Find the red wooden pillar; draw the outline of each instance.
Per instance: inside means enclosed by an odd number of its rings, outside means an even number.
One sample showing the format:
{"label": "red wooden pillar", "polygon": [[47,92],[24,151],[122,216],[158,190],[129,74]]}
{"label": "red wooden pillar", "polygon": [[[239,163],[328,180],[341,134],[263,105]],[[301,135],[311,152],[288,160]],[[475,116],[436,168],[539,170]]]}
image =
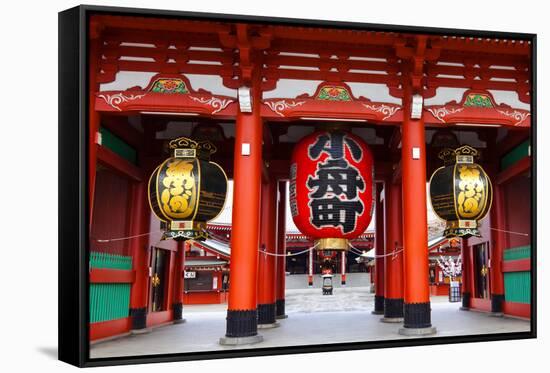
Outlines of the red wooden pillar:
{"label": "red wooden pillar", "polygon": [[[148,236],[139,236],[129,240],[133,269],[135,272],[135,281],[132,283],[129,314],[132,322],[132,330],[137,333],[147,331],[146,325],[147,313],[147,297],[149,272],[148,255]],[[149,231],[150,227],[150,210],[147,201],[148,196],[147,185],[145,181],[132,184],[131,191],[131,205],[129,227],[129,236],[140,235]]]}
{"label": "red wooden pillar", "polygon": [[259,79],[256,79],[251,87],[252,113],[238,111],[236,123],[234,158],[234,179],[232,229],[231,241],[230,286],[225,337],[220,339],[220,344],[240,344],[260,342],[264,339],[257,334],[257,277],[259,238],[262,155],[262,121],[260,116],[261,96]]}
{"label": "red wooden pillar", "polygon": [[258,328],[268,328],[278,326],[275,319],[276,309],[276,300],[275,287],[276,279],[275,274],[276,258],[273,254],[277,253],[276,242],[277,204],[277,196],[278,190],[276,180],[271,179],[269,182],[262,184],[261,201],[261,231],[260,235],[261,249],[259,253],[258,276]]}
{"label": "red wooden pillar", "polygon": [[183,317],[183,305],[184,273],[184,265],[185,251],[187,248],[188,242],[181,241],[177,243],[177,251],[175,256],[174,277],[174,294],[172,307],[173,311],[173,317],[174,323],[182,323],[186,321]]}
{"label": "red wooden pillar", "polygon": [[342,251],[341,254],[341,285],[346,285],[346,257],[347,251]]}
{"label": "red wooden pillar", "polygon": [[314,257],[314,249],[311,249],[308,253],[308,286],[311,287],[313,286],[313,277]]}
{"label": "red wooden pillar", "polygon": [[470,248],[466,244],[466,242],[463,238],[461,241],[462,279],[462,305],[461,310],[469,310],[471,302],[471,283],[474,281],[471,277],[471,273],[470,266],[471,268],[470,257]]}
{"label": "red wooden pillar", "polygon": [[384,317],[381,321],[388,322],[399,322],[403,321],[403,308],[404,304],[403,295],[403,253],[402,249],[403,245],[402,228],[402,192],[400,184],[395,184],[388,180],[385,185],[384,212],[386,231],[385,254],[385,281],[384,304]]}
{"label": "red wooden pillar", "polygon": [[281,255],[286,255],[286,181],[278,182],[278,187],[277,226],[277,255],[278,253],[276,268],[277,287],[276,288],[276,319],[282,319],[287,317],[285,310],[285,291],[286,269],[286,257]]}
{"label": "red wooden pillar", "polygon": [[376,183],[375,215],[375,284],[375,288],[374,307],[373,314],[384,314],[384,219],[383,208],[381,200],[381,196],[383,187],[383,183]]}
{"label": "red wooden pillar", "polygon": [[468,288],[469,288],[473,298],[476,298],[478,294],[477,293],[475,286],[476,286],[476,281],[475,264],[474,262],[475,258],[475,254],[473,246],[469,244],[468,239],[464,240],[468,251],[468,260],[468,270],[469,278],[470,280],[468,284]]}
{"label": "red wooden pillar", "polygon": [[[504,299],[504,276],[502,269],[503,251],[507,245],[505,233],[499,230],[491,230],[492,240],[490,262],[490,279],[491,301],[491,312],[495,315],[502,315]],[[491,221],[491,226],[500,229],[505,229],[506,224],[504,212],[504,205],[502,189],[501,185],[496,184],[494,187],[494,202],[490,217]]]}
{"label": "red wooden pillar", "polygon": [[410,118],[412,96],[407,88],[404,93],[404,121],[402,127],[402,181],[404,261],[404,327],[399,332],[406,335],[429,334],[435,333],[435,328],[431,328],[431,312],[429,290],[429,274],[427,218],[425,130],[423,114],[419,120]]}
{"label": "red wooden pillar", "polygon": [[89,74],[89,89],[88,98],[89,102],[88,127],[88,182],[89,204],[89,229],[91,229],[93,213],[95,185],[97,161],[97,141],[100,125],[100,113],[95,110],[95,103],[96,93],[99,89],[99,85],[97,82],[97,75],[99,71],[98,65],[99,57],[99,48],[101,43],[98,25],[92,22],[90,24],[90,41]]}

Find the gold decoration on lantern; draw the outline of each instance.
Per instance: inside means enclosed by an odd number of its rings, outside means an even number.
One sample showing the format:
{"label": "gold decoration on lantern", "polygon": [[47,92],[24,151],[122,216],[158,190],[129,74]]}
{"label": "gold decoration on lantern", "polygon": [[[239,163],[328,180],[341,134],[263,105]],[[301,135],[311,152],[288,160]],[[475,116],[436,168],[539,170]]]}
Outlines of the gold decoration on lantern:
{"label": "gold decoration on lantern", "polygon": [[434,211],[441,219],[446,221],[447,225],[444,233],[445,237],[464,236],[479,236],[478,222],[485,217],[490,209],[492,198],[492,186],[489,178],[481,166],[473,161],[479,157],[479,151],[467,145],[454,149],[445,149],[438,155],[444,162],[444,166],[435,171],[430,180],[430,198]]}
{"label": "gold decoration on lantern", "polygon": [[163,212],[168,216],[180,219],[184,219],[190,217],[194,210],[197,195],[195,185],[195,179],[192,172],[194,167],[193,161],[177,159],[167,163],[166,176],[162,179],[162,183],[166,189],[162,191],[161,197]]}

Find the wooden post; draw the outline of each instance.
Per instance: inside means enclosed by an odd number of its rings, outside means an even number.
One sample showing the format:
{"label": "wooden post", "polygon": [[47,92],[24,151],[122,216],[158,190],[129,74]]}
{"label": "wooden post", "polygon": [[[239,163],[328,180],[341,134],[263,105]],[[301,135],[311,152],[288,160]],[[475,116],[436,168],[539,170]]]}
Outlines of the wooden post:
{"label": "wooden post", "polygon": [[234,160],[234,179],[232,227],[230,272],[231,274],[225,337],[220,338],[220,343],[233,345],[255,343],[264,340],[257,333],[258,314],[257,309],[257,279],[260,213],[261,176],[262,170],[262,121],[260,115],[261,101],[260,80],[258,75],[252,82],[250,90],[252,101],[252,113],[242,112],[240,108],[237,114],[235,139]]}
{"label": "wooden post", "polygon": [[261,249],[259,253],[258,278],[258,328],[268,328],[278,326],[275,319],[276,308],[275,285],[276,280],[275,273],[276,260],[274,255],[277,251],[276,245],[277,201],[277,194],[278,190],[276,181],[272,179],[262,185],[261,202],[261,231],[260,235]]}
{"label": "wooden post", "polygon": [[471,267],[470,258],[470,248],[466,245],[466,241],[462,238],[461,243],[462,271],[462,305],[461,310],[469,310],[470,308],[471,294],[471,283],[474,281],[471,277],[470,265]]}
{"label": "wooden post", "polygon": [[376,186],[375,215],[375,262],[375,288],[374,309],[371,313],[380,315],[384,314],[384,237],[384,219],[383,206],[381,200],[381,196],[383,187],[383,183],[377,183]]}
{"label": "wooden post", "polygon": [[182,323],[186,321],[183,317],[183,300],[184,278],[184,265],[185,251],[188,245],[188,242],[177,242],[177,252],[175,258],[174,275],[175,273],[174,282],[174,289],[173,306],[172,304],[173,312],[173,317],[174,323]]}
{"label": "wooden post", "polygon": [[314,253],[314,249],[311,249],[308,253],[308,286],[312,287],[313,285],[313,279]]}
{"label": "wooden post", "polygon": [[[139,236],[129,240],[133,269],[135,272],[135,280],[132,284],[129,314],[131,318],[132,331],[137,333],[141,332],[150,331],[146,328],[147,310],[148,278],[149,278],[148,248],[149,236]],[[147,186],[145,181],[132,184],[131,191],[131,209],[129,225],[129,236],[140,235],[149,231],[150,227],[150,217],[151,213],[147,201],[148,195]]]}
{"label": "wooden post", "polygon": [[[492,229],[491,234],[492,239],[490,264],[491,311],[493,315],[502,316],[504,299],[504,275],[502,269],[503,251],[507,245],[505,232]],[[504,212],[504,203],[502,194],[502,186],[498,184],[493,185],[494,202],[490,217],[491,221],[491,226],[498,229],[505,229],[506,224]]]}
{"label": "wooden post", "polygon": [[346,284],[346,257],[347,251],[342,251],[341,254],[341,285],[345,286]]}
{"label": "wooden post", "polygon": [[99,54],[99,49],[101,41],[97,24],[90,23],[90,46],[89,69],[89,74],[88,111],[89,109],[88,118],[88,183],[89,205],[89,226],[90,232],[93,219],[93,214],[97,159],[97,142],[100,126],[100,113],[95,110],[95,103],[96,93],[99,89],[99,85],[97,81]]}
{"label": "wooden post", "polygon": [[399,322],[403,321],[403,308],[404,304],[403,295],[403,253],[402,249],[403,245],[402,228],[402,195],[401,185],[392,183],[390,179],[385,183],[384,213],[386,228],[385,257],[385,281],[384,304],[384,317],[381,321],[388,322]]}
{"label": "wooden post", "polygon": [[286,251],[286,181],[282,181],[278,183],[278,197],[279,195],[277,211],[277,255],[278,253],[276,268],[277,285],[276,290],[276,319],[282,319],[288,317],[285,313],[285,291],[286,269],[286,257],[281,255],[285,255]]}
{"label": "wooden post", "polygon": [[429,292],[429,267],[427,234],[426,160],[424,114],[418,119],[411,119],[411,108],[412,96],[410,88],[406,86],[404,91],[404,121],[402,127],[402,187],[403,209],[404,270],[405,277],[404,296],[404,328],[399,330],[400,334],[412,335],[434,334],[436,329],[431,327],[431,310]]}

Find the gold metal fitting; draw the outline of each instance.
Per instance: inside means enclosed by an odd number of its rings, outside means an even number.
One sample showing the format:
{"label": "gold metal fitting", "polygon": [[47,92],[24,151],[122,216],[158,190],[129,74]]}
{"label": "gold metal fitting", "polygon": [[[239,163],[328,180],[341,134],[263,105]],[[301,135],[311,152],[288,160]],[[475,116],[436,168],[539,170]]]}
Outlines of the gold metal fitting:
{"label": "gold metal fitting", "polygon": [[321,239],[315,241],[316,246],[316,250],[348,250],[349,246],[348,241],[348,239],[340,238],[321,238]]}
{"label": "gold metal fitting", "polygon": [[206,223],[202,222],[190,221],[179,221],[175,220],[170,222],[170,229],[173,230],[195,230],[199,231],[202,229],[206,229]]}

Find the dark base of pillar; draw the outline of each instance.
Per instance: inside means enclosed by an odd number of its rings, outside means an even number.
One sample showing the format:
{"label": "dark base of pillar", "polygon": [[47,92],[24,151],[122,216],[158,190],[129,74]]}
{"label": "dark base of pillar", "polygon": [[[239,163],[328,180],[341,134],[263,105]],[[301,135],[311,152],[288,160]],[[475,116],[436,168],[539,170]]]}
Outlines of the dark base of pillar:
{"label": "dark base of pillar", "polygon": [[374,300],[374,309],[372,312],[372,314],[379,315],[383,315],[384,313],[384,296],[375,295]]}
{"label": "dark base of pillar", "polygon": [[462,295],[462,307],[459,309],[464,310],[469,310],[470,308],[470,304],[471,294],[468,292],[464,292]]}
{"label": "dark base of pillar", "polygon": [[346,281],[344,280],[345,281],[341,281],[341,285],[346,285]]}
{"label": "dark base of pillar", "polygon": [[404,318],[403,314],[404,300],[401,298],[384,298],[384,318],[389,319]]}
{"label": "dark base of pillar", "polygon": [[274,324],[276,319],[275,320],[276,308],[276,303],[272,303],[270,304],[259,304],[257,309],[258,311],[258,325],[263,324]]}
{"label": "dark base of pillar", "polygon": [[309,288],[310,287],[313,287],[313,283],[308,283]]}
{"label": "dark base of pillar", "polygon": [[503,309],[503,305],[505,298],[504,294],[491,294],[491,312],[494,313],[498,314],[502,314]]}
{"label": "dark base of pillar", "polygon": [[276,319],[281,319],[289,317],[285,314],[285,299],[279,299],[277,300],[276,301]]}
{"label": "dark base of pillar", "polygon": [[141,308],[130,308],[129,313],[130,318],[131,316],[131,326],[132,330],[139,330],[146,329],[146,327],[147,311],[145,307]]}
{"label": "dark base of pillar", "polygon": [[425,303],[416,303],[404,304],[404,328],[417,329],[431,328],[431,312],[430,301]]}
{"label": "dark base of pillar", "polygon": [[386,317],[382,317],[380,320],[381,322],[388,323],[402,323],[404,319],[402,318],[404,317],[390,318]]}
{"label": "dark base of pillar", "polygon": [[436,334],[437,331],[435,327],[415,328],[407,328],[403,327],[405,328],[400,328],[398,332],[400,335],[409,336],[423,336]]}
{"label": "dark base of pillar", "polygon": [[175,323],[180,322],[178,321],[183,320],[183,304],[181,303],[175,303],[172,305],[173,311],[173,319]]}
{"label": "dark base of pillar", "polygon": [[[231,338],[239,338],[257,336],[258,314],[257,310],[228,310],[226,320],[227,320],[226,329],[226,337]],[[220,339],[220,343],[222,343]]]}
{"label": "dark base of pillar", "polygon": [[224,345],[236,346],[237,345],[245,345],[258,343],[263,341],[263,337],[260,335],[253,335],[255,336],[243,337],[224,337],[220,338],[219,343],[219,344]]}

